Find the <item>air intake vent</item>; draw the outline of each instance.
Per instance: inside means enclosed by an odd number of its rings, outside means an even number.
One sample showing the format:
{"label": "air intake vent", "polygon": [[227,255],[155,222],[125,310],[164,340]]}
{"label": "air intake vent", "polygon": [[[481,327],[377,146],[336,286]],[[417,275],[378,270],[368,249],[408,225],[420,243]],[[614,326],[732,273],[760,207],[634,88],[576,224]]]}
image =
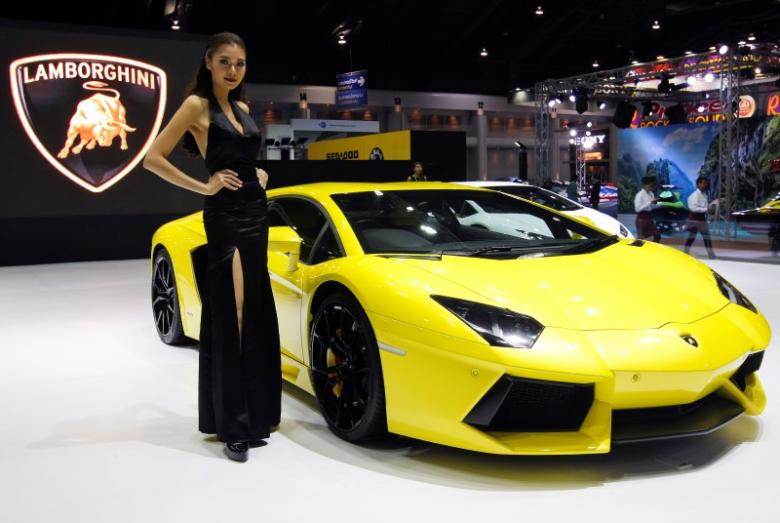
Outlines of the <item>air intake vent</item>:
{"label": "air intake vent", "polygon": [[491,388],[463,421],[484,430],[495,431],[531,432],[550,431],[578,431],[593,402],[594,394],[593,384],[577,384],[519,378],[505,375]]}
{"label": "air intake vent", "polygon": [[746,378],[751,374],[757,371],[760,367],[763,359],[764,351],[750,354],[748,357],[731,377],[731,381],[741,390],[744,392],[746,389]]}

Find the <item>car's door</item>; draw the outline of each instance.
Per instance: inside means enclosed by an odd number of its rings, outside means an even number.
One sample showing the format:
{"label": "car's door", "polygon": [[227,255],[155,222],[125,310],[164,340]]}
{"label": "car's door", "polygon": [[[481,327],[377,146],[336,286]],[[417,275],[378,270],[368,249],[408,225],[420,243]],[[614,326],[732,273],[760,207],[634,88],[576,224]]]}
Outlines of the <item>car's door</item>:
{"label": "car's door", "polygon": [[271,278],[279,324],[281,349],[300,361],[305,361],[305,348],[303,343],[306,326],[301,325],[304,291],[311,267],[329,258],[333,254],[331,245],[335,242],[328,240],[336,235],[322,208],[315,202],[307,198],[296,196],[280,196],[269,200],[269,227],[286,225],[292,227],[301,238],[300,255],[297,270],[289,271],[289,257],[280,250],[268,249],[268,268]]}

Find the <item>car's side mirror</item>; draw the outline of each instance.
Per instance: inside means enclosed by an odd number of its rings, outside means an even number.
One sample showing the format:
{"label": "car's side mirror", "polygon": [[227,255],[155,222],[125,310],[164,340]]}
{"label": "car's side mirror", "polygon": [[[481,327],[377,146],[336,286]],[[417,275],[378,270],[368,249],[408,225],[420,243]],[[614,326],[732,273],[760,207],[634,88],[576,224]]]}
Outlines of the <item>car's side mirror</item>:
{"label": "car's side mirror", "polygon": [[269,252],[277,252],[286,255],[288,258],[287,272],[292,272],[297,271],[300,254],[301,239],[295,230],[288,226],[274,226],[269,228],[268,247]]}

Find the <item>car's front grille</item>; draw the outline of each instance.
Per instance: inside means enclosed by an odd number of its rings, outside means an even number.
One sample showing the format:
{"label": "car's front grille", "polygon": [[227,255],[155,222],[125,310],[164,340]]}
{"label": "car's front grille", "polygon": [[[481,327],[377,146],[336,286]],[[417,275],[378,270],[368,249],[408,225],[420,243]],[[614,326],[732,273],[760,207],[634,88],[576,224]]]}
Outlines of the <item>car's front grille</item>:
{"label": "car's front grille", "polygon": [[746,389],[746,378],[751,374],[759,370],[763,359],[764,351],[751,354],[748,357],[731,377],[731,381],[741,390],[744,392]]}
{"label": "car's front grille", "polygon": [[594,396],[594,384],[579,384],[528,379],[503,375],[467,415],[463,421],[486,431],[510,431],[525,432],[548,431],[578,431],[592,404]]}

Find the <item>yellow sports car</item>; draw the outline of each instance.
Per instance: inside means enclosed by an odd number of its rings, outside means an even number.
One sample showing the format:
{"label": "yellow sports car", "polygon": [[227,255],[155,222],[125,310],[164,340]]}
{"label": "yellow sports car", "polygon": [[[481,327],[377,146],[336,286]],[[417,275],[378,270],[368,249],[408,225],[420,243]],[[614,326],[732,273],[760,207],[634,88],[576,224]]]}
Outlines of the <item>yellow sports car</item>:
{"label": "yellow sports car", "polygon": [[[672,248],[642,240],[622,239],[535,203],[495,191],[436,182],[318,183],[269,190],[269,265],[280,326],[283,378],[315,395],[331,431],[348,441],[359,442],[392,433],[466,449],[497,454],[576,454],[608,452],[613,443],[708,433],[742,414],[758,415],[765,406],[765,393],[756,374],[771,335],[766,319],[741,292],[703,263]],[[198,338],[206,253],[201,212],[164,224],[154,234],[151,247],[152,305],[158,333],[167,344]],[[475,204],[495,217],[496,228],[467,225]],[[673,277],[658,280],[658,270]]]}

